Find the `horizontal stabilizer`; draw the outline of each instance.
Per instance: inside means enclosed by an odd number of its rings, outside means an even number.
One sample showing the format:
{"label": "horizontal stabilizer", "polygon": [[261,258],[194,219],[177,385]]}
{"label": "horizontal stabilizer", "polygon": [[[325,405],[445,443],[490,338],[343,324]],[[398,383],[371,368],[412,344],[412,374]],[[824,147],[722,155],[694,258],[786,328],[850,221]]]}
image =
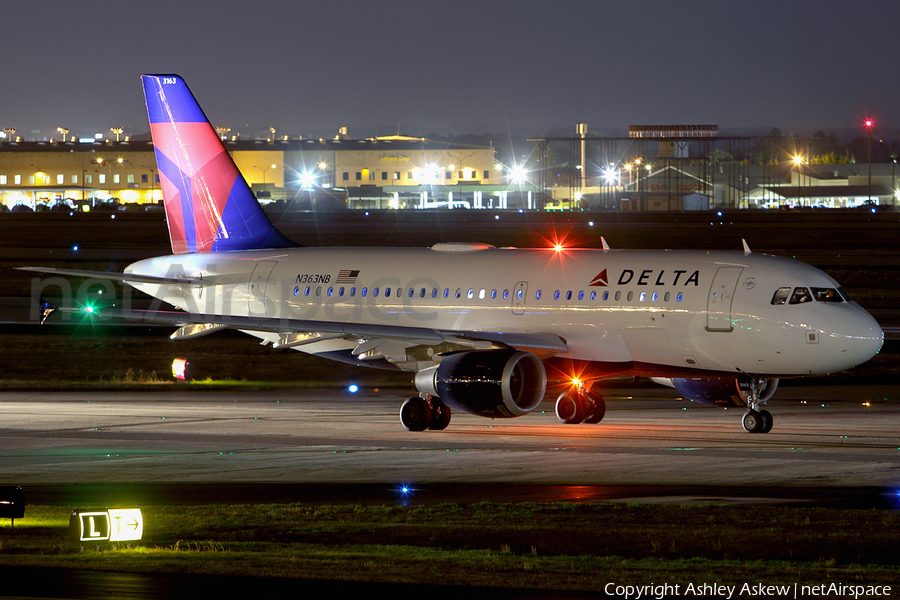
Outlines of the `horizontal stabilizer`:
{"label": "horizontal stabilizer", "polygon": [[213,279],[204,279],[184,277],[178,277],[143,275],[109,272],[41,267],[17,267],[16,270],[44,273],[54,275],[83,277],[132,283],[168,284],[175,285],[213,285]]}

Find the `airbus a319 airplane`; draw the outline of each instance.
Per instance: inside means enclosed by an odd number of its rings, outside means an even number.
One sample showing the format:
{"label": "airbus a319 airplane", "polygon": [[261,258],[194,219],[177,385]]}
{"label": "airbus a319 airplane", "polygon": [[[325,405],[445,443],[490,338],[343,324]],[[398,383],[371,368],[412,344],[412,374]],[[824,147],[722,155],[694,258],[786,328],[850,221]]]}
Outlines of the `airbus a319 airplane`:
{"label": "airbus a319 airplane", "polygon": [[539,407],[549,384],[564,384],[555,412],[565,423],[600,422],[606,405],[593,383],[612,376],[645,376],[673,387],[686,398],[709,404],[747,407],[742,426],[749,432],[769,432],[773,416],[760,406],[772,397],[780,378],[834,373],[867,361],[880,350],[884,334],[874,318],[849,298],[836,281],[818,269],[793,260],[743,251],[638,251],[602,249],[514,249],[474,243],[440,243],[428,248],[305,248],[287,239],[269,221],[183,79],[176,75],[146,75],[142,77],[173,254],[136,262],[119,274],[71,270],[31,269],[59,274],[89,276],[122,281],[181,310],[177,311],[104,311],[110,315],[178,325],[172,339],[188,339],[226,328],[238,329],[278,348],[288,348],[343,362],[413,372],[417,394],[400,407],[400,420],[408,430],[443,429],[449,424],[451,409],[491,418],[520,417]]}

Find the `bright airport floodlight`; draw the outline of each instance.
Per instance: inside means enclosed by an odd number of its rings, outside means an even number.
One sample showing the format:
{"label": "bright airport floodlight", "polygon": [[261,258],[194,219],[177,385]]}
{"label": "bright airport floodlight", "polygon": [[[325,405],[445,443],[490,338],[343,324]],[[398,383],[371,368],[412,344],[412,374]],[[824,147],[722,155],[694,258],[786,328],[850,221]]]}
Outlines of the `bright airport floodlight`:
{"label": "bright airport floodlight", "polygon": [[302,188],[307,189],[311,188],[315,182],[315,176],[309,172],[305,172],[300,174],[299,180]]}
{"label": "bright airport floodlight", "polygon": [[521,167],[514,167],[510,169],[509,174],[512,183],[517,184],[522,184],[526,182],[527,172],[525,168]]}
{"label": "bright airport floodlight", "polygon": [[617,179],[617,174],[615,169],[611,168],[607,168],[602,170],[602,176],[605,184],[609,186],[614,184]]}

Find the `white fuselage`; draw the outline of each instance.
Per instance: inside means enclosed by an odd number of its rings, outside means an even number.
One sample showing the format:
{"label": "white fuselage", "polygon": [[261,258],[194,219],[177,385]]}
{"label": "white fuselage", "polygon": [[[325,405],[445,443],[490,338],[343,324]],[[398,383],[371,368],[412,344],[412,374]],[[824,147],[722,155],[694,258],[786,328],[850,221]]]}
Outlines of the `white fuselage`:
{"label": "white fuselage", "polygon": [[[386,325],[447,330],[559,335],[569,349],[556,357],[584,363],[631,364],[641,373],[640,365],[709,372],[784,376],[836,372],[868,360],[880,349],[884,333],[873,318],[854,302],[840,301],[773,304],[776,290],[801,288],[838,291],[839,285],[822,271],[794,260],[743,252],[503,249],[477,244],[441,244],[433,248],[310,248],[174,255],[140,261],[127,268],[125,273],[210,279],[210,286],[132,284],[142,291],[191,313]],[[309,353],[339,352],[359,347],[360,340],[332,339],[297,347]],[[255,332],[258,337],[276,342],[279,334]]]}

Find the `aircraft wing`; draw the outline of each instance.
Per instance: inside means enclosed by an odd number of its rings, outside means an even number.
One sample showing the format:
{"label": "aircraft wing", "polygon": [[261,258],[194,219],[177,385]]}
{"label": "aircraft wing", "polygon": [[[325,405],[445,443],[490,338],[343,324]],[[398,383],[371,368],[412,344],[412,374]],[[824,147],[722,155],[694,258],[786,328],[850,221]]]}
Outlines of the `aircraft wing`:
{"label": "aircraft wing", "polygon": [[552,333],[532,332],[527,333],[471,330],[443,330],[430,328],[360,323],[347,323],[312,320],[260,317],[256,316],[229,316],[191,313],[176,311],[156,311],[104,309],[93,312],[94,316],[126,319],[130,321],[173,324],[181,327],[171,337],[175,339],[186,339],[203,335],[225,328],[276,333],[281,336],[275,347],[288,347],[331,338],[373,338],[403,341],[413,345],[424,344],[456,343],[467,346],[491,348],[494,343],[531,352],[543,358],[569,351],[567,344],[560,336]]}

